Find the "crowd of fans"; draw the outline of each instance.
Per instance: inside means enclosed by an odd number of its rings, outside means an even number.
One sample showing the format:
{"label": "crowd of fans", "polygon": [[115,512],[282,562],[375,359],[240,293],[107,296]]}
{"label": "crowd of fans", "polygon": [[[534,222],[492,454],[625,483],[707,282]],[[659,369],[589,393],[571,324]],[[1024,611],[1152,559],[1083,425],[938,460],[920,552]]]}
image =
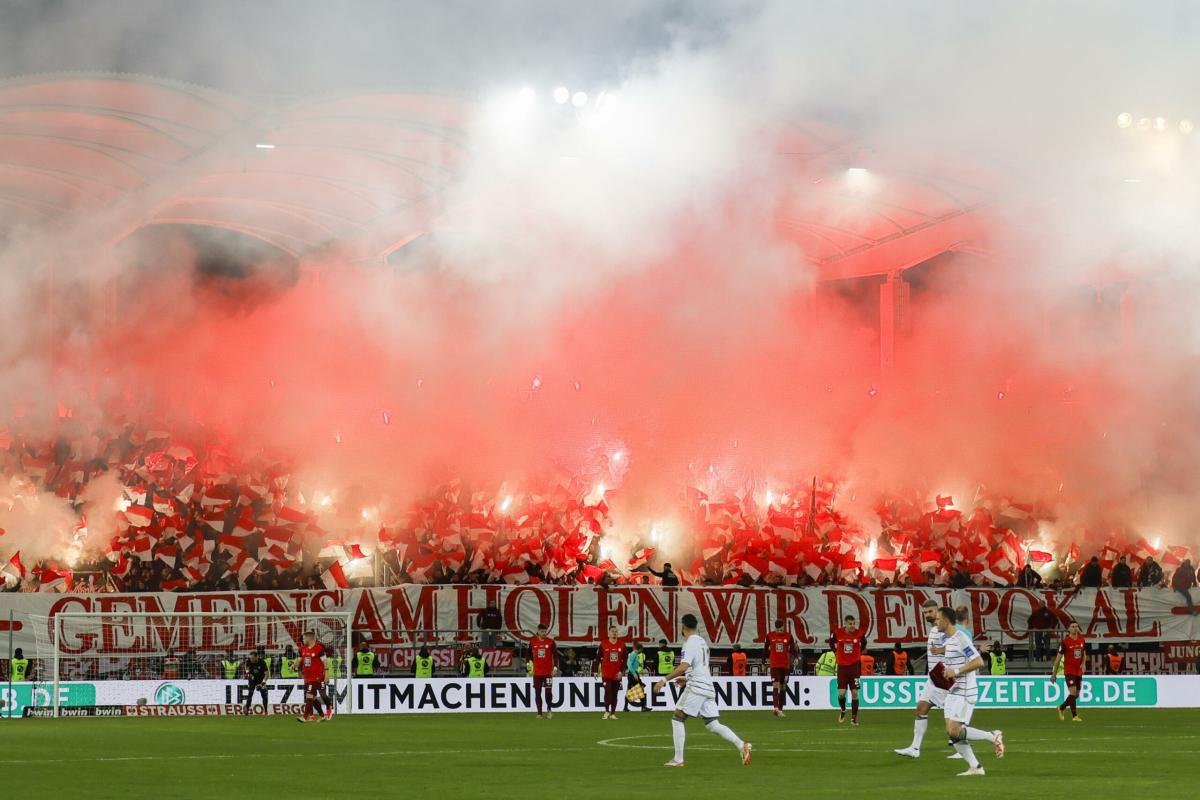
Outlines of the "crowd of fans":
{"label": "crowd of fans", "polygon": [[[652,532],[641,543],[615,536],[606,490],[578,479],[524,494],[471,491],[456,481],[439,487],[405,509],[351,510],[352,525],[334,495],[300,487],[287,463],[237,459],[221,446],[196,447],[162,432],[127,426],[117,431],[82,429],[45,441],[0,430],[0,475],[6,476],[9,507],[52,493],[75,512],[77,521],[56,558],[28,561],[0,545],[5,587],[13,591],[152,591],[316,588],[348,585],[372,553],[379,559],[361,580],[424,583],[636,583],[795,586],[1171,586],[1187,595],[1197,581],[1185,547],[1160,548],[1141,538],[1114,531],[1096,555],[1085,558],[1075,543],[1056,553],[1039,541],[1038,522],[1047,512],[1004,498],[981,498],[963,512],[946,496],[924,507],[917,499],[889,498],[879,503],[868,526],[839,511],[837,482],[816,480],[777,492],[686,489],[676,514],[688,531],[675,541],[693,541],[691,554],[657,570]],[[88,490],[103,476],[115,476],[120,495],[97,511],[95,492]],[[88,525],[116,532],[99,543]],[[98,526],[97,513],[115,517]]]}

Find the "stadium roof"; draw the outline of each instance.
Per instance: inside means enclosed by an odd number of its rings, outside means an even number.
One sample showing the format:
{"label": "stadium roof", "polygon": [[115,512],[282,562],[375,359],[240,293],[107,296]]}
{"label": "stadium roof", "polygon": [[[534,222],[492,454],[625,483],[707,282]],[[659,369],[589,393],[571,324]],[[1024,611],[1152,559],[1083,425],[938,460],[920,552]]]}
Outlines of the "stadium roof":
{"label": "stadium roof", "polygon": [[[78,218],[89,217],[92,237],[112,244],[144,226],[174,224],[213,226],[257,237],[297,257],[337,243],[366,258],[377,258],[421,233],[430,222],[426,204],[454,179],[465,157],[467,104],[446,96],[387,93],[301,101],[285,105],[255,102],[193,85],[131,75],[73,74],[29,77],[0,83],[0,239],[26,229],[68,230]],[[842,164],[854,150],[848,136],[834,129],[811,126],[785,128],[774,143],[786,169],[796,168],[797,190],[779,213],[776,226],[830,279],[884,273],[908,267],[976,239],[980,229],[978,211],[985,203],[984,184],[890,172],[866,193],[835,177],[823,179],[812,167]]]}

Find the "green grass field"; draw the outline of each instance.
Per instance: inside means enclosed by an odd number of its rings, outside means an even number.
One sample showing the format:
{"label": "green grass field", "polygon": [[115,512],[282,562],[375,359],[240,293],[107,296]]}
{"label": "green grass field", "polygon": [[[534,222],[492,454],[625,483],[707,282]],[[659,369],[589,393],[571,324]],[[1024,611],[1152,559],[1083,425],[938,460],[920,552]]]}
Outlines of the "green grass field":
{"label": "green grass field", "polygon": [[1086,712],[1084,723],[1060,722],[1052,711],[989,711],[976,713],[978,725],[1004,729],[1009,750],[1004,760],[995,759],[989,746],[975,747],[989,775],[981,778],[956,778],[963,762],[950,760],[935,710],[920,761],[899,758],[891,749],[910,743],[911,712],[865,712],[859,729],[837,725],[833,712],[796,712],[781,720],[765,712],[726,713],[721,718],[756,747],[753,765],[742,767],[733,748],[690,720],[686,768],[663,768],[672,751],[667,713],[626,713],[608,722],[595,713],[557,714],[551,721],[515,714],[472,714],[340,717],[329,723],[300,725],[291,718],[97,719],[0,721],[0,774],[15,798],[80,791],[90,798],[271,798],[408,796],[454,798],[661,796],[683,790],[696,797],[855,797],[887,791],[893,797],[934,797],[946,790],[1009,798],[1162,797],[1179,794],[1194,776],[1200,739],[1193,710],[1097,710]]}

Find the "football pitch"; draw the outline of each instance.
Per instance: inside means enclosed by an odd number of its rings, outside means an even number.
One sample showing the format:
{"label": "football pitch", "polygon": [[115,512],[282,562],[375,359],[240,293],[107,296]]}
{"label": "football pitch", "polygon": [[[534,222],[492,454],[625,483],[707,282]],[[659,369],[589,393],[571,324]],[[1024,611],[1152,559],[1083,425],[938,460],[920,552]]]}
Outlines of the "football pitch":
{"label": "football pitch", "polygon": [[668,713],[621,713],[616,721],[601,720],[599,713],[564,713],[542,721],[529,714],[369,715],[339,717],[328,723],[300,724],[290,717],[17,720],[0,722],[0,773],[16,797],[82,791],[90,798],[255,798],[356,796],[613,798],[679,796],[779,797],[856,797],[887,792],[900,797],[929,797],[951,790],[1001,797],[1163,797],[1180,792],[1193,778],[1200,736],[1193,710],[1097,710],[1084,712],[1084,723],[1060,722],[1053,711],[985,711],[977,712],[977,725],[1004,729],[1009,753],[998,761],[985,741],[974,748],[988,774],[977,778],[957,778],[964,762],[949,760],[940,712],[933,712],[920,761],[897,757],[891,749],[910,744],[912,712],[864,712],[860,728],[837,724],[832,712],[795,712],[780,720],[765,712],[728,712],[721,719],[755,746],[753,763],[743,768],[734,749],[693,720],[688,723],[687,767],[672,770],[661,766],[672,754]]}

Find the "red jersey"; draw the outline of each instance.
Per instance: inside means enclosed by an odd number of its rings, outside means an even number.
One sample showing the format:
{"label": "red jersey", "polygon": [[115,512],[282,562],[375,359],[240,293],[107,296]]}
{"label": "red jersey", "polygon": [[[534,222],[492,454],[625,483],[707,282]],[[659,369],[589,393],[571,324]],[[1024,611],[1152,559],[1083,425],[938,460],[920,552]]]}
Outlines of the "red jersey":
{"label": "red jersey", "polygon": [[326,654],[326,649],[319,641],[310,646],[300,645],[300,662],[303,679],[305,683],[316,683],[325,681],[325,668],[323,659]]}
{"label": "red jersey", "polygon": [[606,639],[600,643],[599,654],[601,677],[609,681],[618,679],[625,666],[626,648],[624,641],[619,638],[615,643]]}
{"label": "red jersey", "polygon": [[1082,675],[1084,671],[1084,660],[1086,652],[1086,640],[1082,637],[1064,637],[1058,652],[1063,655],[1063,670],[1065,674],[1076,676]]}
{"label": "red jersey", "polygon": [[530,646],[533,663],[533,675],[539,677],[548,677],[552,675],[555,667],[556,647],[554,640],[547,638],[535,638],[530,641]]}
{"label": "red jersey", "polygon": [[851,632],[844,629],[837,629],[834,633],[835,646],[834,650],[838,666],[853,666],[861,663],[861,654],[864,637],[864,632],[861,628]]}
{"label": "red jersey", "polygon": [[790,668],[796,648],[793,637],[785,631],[773,631],[767,634],[766,641],[770,667],[774,669]]}

